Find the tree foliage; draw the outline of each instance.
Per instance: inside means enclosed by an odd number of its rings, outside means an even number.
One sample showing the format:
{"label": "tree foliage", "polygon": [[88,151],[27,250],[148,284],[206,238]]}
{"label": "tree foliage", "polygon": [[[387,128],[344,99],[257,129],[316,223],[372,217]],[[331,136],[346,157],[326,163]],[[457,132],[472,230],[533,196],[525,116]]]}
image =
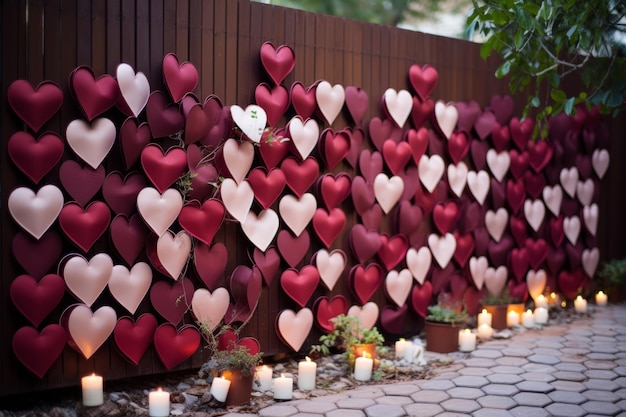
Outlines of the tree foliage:
{"label": "tree foliage", "polygon": [[[568,114],[575,112],[576,105],[584,102],[590,106],[599,106],[603,112],[617,114],[624,104],[626,93],[626,0],[602,0],[590,1],[568,0],[483,0],[480,4],[477,0],[473,0],[474,8],[468,19],[468,34],[478,33],[487,38],[481,48],[481,55],[485,59],[495,52],[504,59],[496,72],[497,78],[509,77],[509,85],[511,93],[525,92],[530,94],[524,114],[537,107],[537,118],[540,122],[550,115],[563,111]],[[566,87],[565,77],[573,78],[582,87],[575,92]]]}

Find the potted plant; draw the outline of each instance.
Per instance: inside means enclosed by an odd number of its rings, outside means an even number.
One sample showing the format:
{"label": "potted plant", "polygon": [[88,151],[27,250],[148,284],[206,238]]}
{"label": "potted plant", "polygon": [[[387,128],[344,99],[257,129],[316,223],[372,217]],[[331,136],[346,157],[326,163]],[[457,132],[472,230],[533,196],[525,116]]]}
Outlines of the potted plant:
{"label": "potted plant", "polygon": [[447,294],[442,294],[439,298],[438,303],[427,307],[428,313],[425,324],[426,342],[426,347],[429,351],[441,353],[448,353],[458,350],[458,339],[459,331],[467,325],[468,317],[467,313],[461,302],[453,302]]}
{"label": "potted plant", "polygon": [[507,316],[510,311],[515,311],[521,315],[524,311],[524,304],[513,298],[509,292],[508,287],[505,287],[500,293],[495,295],[488,292],[483,301],[482,305],[485,310],[492,315],[492,327],[497,330],[502,330],[507,328]]}
{"label": "potted plant", "polygon": [[614,259],[609,261],[603,262],[597,274],[597,279],[597,289],[606,292],[610,301],[622,301],[626,299],[626,288],[623,287],[626,279],[626,258],[622,259]]}

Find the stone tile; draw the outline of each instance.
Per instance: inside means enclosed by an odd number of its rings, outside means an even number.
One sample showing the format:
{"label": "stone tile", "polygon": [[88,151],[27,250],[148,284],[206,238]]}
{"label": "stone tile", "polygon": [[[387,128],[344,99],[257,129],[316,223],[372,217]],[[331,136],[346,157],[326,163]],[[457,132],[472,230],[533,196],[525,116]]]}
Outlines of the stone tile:
{"label": "stone tile", "polygon": [[298,413],[296,414],[295,414],[291,417],[319,417],[323,416],[323,414],[311,413]]}
{"label": "stone tile", "polygon": [[468,387],[479,388],[483,386],[488,384],[489,382],[485,377],[479,376],[461,376],[453,379],[452,381],[456,386],[461,387]]}
{"label": "stone tile", "polygon": [[492,383],[507,384],[515,384],[524,380],[518,375],[510,373],[496,373],[485,377]]}
{"label": "stone tile", "polygon": [[617,359],[616,355],[607,353],[599,353],[594,352],[587,354],[586,357],[591,360],[608,360],[613,361]]}
{"label": "stone tile", "polygon": [[523,365],[521,368],[526,372],[548,373],[552,373],[556,372],[556,368],[553,366],[545,364],[533,363],[528,363],[530,364]]}
{"label": "stone tile", "polygon": [[493,359],[502,357],[504,355],[499,350],[491,349],[477,349],[471,353],[471,357],[476,358],[484,358]]}
{"label": "stone tile", "polygon": [[408,396],[414,393],[419,391],[420,389],[419,387],[413,384],[393,384],[381,386],[381,390],[387,395],[399,395]]}
{"label": "stone tile", "polygon": [[511,417],[514,415],[509,412],[505,410],[497,409],[485,408],[481,408],[481,409],[477,411],[472,414],[473,417]]}
{"label": "stone tile", "polygon": [[506,347],[506,348],[502,350],[502,353],[507,356],[520,357],[526,357],[532,354],[532,350],[524,348],[514,347]]}
{"label": "stone tile", "polygon": [[590,351],[590,350],[586,348],[582,347],[566,347],[560,350],[562,354],[573,355],[583,355],[583,356],[591,352]]}
{"label": "stone tile", "polygon": [[588,400],[597,401],[601,401],[605,402],[614,403],[620,400],[620,396],[614,392],[599,390],[587,390],[582,393]]}
{"label": "stone tile", "polygon": [[622,388],[616,391],[615,392],[616,396],[617,395],[622,399],[626,399],[626,388]]}
{"label": "stone tile", "polygon": [[562,391],[553,391],[547,395],[555,402],[564,403],[575,404],[580,405],[588,399],[580,393],[576,392],[566,391]]}
{"label": "stone tile", "polygon": [[512,397],[517,404],[525,406],[538,407],[544,407],[551,403],[552,401],[546,394],[529,392],[520,392]]}
{"label": "stone tile", "polygon": [[290,406],[273,405],[259,410],[259,417],[287,417],[292,416],[298,413],[298,409],[296,407]]}
{"label": "stone tile", "polygon": [[579,382],[571,381],[556,380],[550,383],[557,390],[567,391],[574,392],[582,392],[589,388]]}
{"label": "stone tile", "polygon": [[549,413],[540,407],[518,406],[508,411],[514,416],[517,417],[549,417]]}
{"label": "stone tile", "polygon": [[360,388],[347,392],[348,396],[352,398],[356,398],[375,399],[384,396],[384,393],[380,389],[374,388],[364,389]]}
{"label": "stone tile", "polygon": [[505,384],[498,384],[492,383],[480,388],[484,393],[490,395],[507,396],[511,396],[516,394],[520,391],[515,385]]}
{"label": "stone tile", "polygon": [[417,403],[439,403],[450,398],[446,391],[442,390],[422,390],[411,395],[410,398]]}
{"label": "stone tile", "polygon": [[546,411],[548,411],[552,416],[557,417],[582,417],[586,415],[586,410],[579,406],[580,405],[561,403],[553,403],[546,407]]}
{"label": "stone tile", "polygon": [[389,405],[393,405],[402,406],[414,403],[411,398],[407,396],[401,396],[387,395],[387,396],[376,399],[376,403],[380,404]]}
{"label": "stone tile", "polygon": [[317,401],[315,402],[307,402],[297,405],[296,408],[301,412],[311,413],[316,414],[323,414],[330,411],[337,409],[337,406],[331,402],[327,402]]}
{"label": "stone tile", "polygon": [[529,355],[528,360],[531,362],[543,364],[552,365],[556,364],[560,362],[558,356],[546,355],[534,354],[530,356]]}
{"label": "stone tile", "polygon": [[490,369],[495,373],[519,374],[524,373],[524,370],[519,367],[513,366],[498,365]]}
{"label": "stone tile", "polygon": [[498,365],[511,366],[522,366],[529,363],[529,362],[526,358],[518,357],[513,357],[507,356],[505,357],[499,358],[495,360]]}
{"label": "stone tile", "polygon": [[593,360],[589,360],[584,362],[584,364],[588,369],[605,370],[610,370],[614,368],[615,368],[615,363],[612,361],[603,361]]}
{"label": "stone tile", "polygon": [[617,378],[618,376],[616,373],[611,370],[599,370],[593,369],[585,372],[585,374],[588,378],[593,379],[602,379],[613,380]]}
{"label": "stone tile", "polygon": [[515,385],[522,391],[528,392],[543,393],[548,393],[556,389],[555,387],[546,382],[536,381],[524,381]]}
{"label": "stone tile", "polygon": [[622,411],[616,404],[607,403],[598,401],[589,401],[582,404],[581,407],[584,408],[587,413],[593,413],[601,415],[608,415],[612,416]]}
{"label": "stone tile", "polygon": [[619,349],[612,344],[607,343],[607,344],[601,343],[603,344],[597,344],[593,343],[589,348],[591,352],[598,353],[607,353],[614,354],[619,352]]}
{"label": "stone tile", "polygon": [[[413,417],[429,417],[433,416],[438,415],[444,411],[442,407],[438,404],[412,404],[404,407],[407,414]],[[342,416],[336,416],[339,417],[344,417]]]}
{"label": "stone tile", "polygon": [[582,355],[574,354],[564,354],[559,357],[561,361],[561,362],[565,362],[582,363],[586,361],[586,357]]}
{"label": "stone tile", "polygon": [[528,373],[521,374],[520,377],[527,381],[552,382],[550,381],[553,381],[557,379],[557,378],[551,374],[547,373],[539,372],[526,372]]}
{"label": "stone tile", "polygon": [[369,417],[379,417],[383,416],[388,417],[401,417],[406,416],[406,412],[402,407],[395,405],[376,404],[376,405],[371,406],[364,409],[365,414]]}
{"label": "stone tile", "polygon": [[558,358],[561,354],[560,350],[556,349],[544,348],[538,348],[540,347],[533,349],[533,354],[535,355],[548,356],[553,356]]}
{"label": "stone tile", "polygon": [[579,373],[588,370],[583,364],[579,363],[565,362],[564,362],[554,365],[555,368],[560,371],[577,372]]}
{"label": "stone tile", "polygon": [[456,412],[452,413],[448,412],[445,412],[438,414],[437,417],[472,417],[472,415],[463,413],[458,413]]}
{"label": "stone tile", "polygon": [[364,417],[366,416],[364,412],[360,410],[348,409],[338,409],[325,414],[325,417]]}
{"label": "stone tile", "polygon": [[322,401],[335,402],[343,399],[347,399],[349,398],[347,394],[328,394],[330,395],[325,395],[317,397],[313,397],[308,399],[310,401]]}
{"label": "stone tile", "polygon": [[619,385],[619,387],[626,387],[626,377],[619,377],[612,381]]}
{"label": "stone tile", "polygon": [[368,407],[376,404],[375,400],[370,399],[354,398],[350,398],[346,399],[343,399],[336,402],[337,408],[342,409],[357,409],[361,410]]}
{"label": "stone tile", "polygon": [[590,379],[582,383],[589,389],[594,389],[608,391],[615,391],[621,387],[615,382],[607,380],[597,379]]}
{"label": "stone tile", "polygon": [[626,400],[622,400],[618,402],[615,404],[622,410],[626,410]]}
{"label": "stone tile", "polygon": [[[493,373],[489,368],[485,368],[465,367],[467,368],[460,369],[457,374],[457,376],[466,375],[481,376],[485,376],[493,374]],[[456,376],[455,377],[450,379],[454,379]]]}
{"label": "stone tile", "polygon": [[471,413],[479,409],[480,405],[476,401],[472,400],[451,398],[441,403],[441,406],[447,411],[462,413]]}
{"label": "stone tile", "polygon": [[484,396],[484,392],[477,388],[461,387],[457,387],[451,389],[447,391],[451,398],[474,399]]}
{"label": "stone tile", "polygon": [[434,374],[437,375],[431,379],[438,379],[449,380],[457,377],[461,375],[459,372],[443,372],[443,370],[439,371],[441,372]]}
{"label": "stone tile", "polygon": [[454,387],[455,384],[448,380],[438,380],[432,379],[424,381],[419,384],[421,389],[426,390],[446,390]]}
{"label": "stone tile", "polygon": [[466,367],[487,368],[491,368],[497,365],[497,364],[493,359],[481,358],[472,358],[462,361],[462,362]]}
{"label": "stone tile", "polygon": [[500,409],[507,410],[512,408],[518,405],[513,399],[507,396],[493,395],[487,395],[477,399],[477,402],[484,408]]}
{"label": "stone tile", "polygon": [[588,378],[584,373],[571,371],[558,371],[553,374],[556,378],[556,379],[568,381],[574,381],[581,382],[587,380]]}
{"label": "stone tile", "polygon": [[623,366],[619,366],[613,369],[613,372],[620,376],[626,376],[626,366],[622,365]]}

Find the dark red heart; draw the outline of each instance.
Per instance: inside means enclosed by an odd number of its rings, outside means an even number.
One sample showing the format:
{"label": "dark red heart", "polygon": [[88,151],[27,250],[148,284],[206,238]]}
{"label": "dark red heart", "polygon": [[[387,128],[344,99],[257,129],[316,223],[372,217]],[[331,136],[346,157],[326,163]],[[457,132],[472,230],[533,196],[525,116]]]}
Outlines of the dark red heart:
{"label": "dark red heart", "polygon": [[526,149],[528,141],[531,140],[532,134],[534,127],[534,122],[531,118],[526,118],[522,121],[515,117],[510,120],[509,124],[511,136],[515,144],[520,151]]}
{"label": "dark red heart", "polygon": [[464,131],[470,133],[478,117],[483,113],[478,102],[472,100],[468,102],[455,102],[454,104],[457,109],[458,113],[457,129],[460,131]]}
{"label": "dark red heart", "polygon": [[549,226],[548,228],[549,232],[549,236],[551,241],[555,247],[561,246],[563,242],[565,236],[564,231],[564,217],[565,216],[561,215],[556,218],[549,219]]}
{"label": "dark red heart", "polygon": [[424,128],[420,128],[419,130],[415,130],[411,129],[407,132],[406,136],[406,140],[411,148],[411,154],[414,162],[417,166],[421,158],[426,152],[428,145],[428,130]]}
{"label": "dark red heart", "polygon": [[562,270],[558,275],[557,284],[561,293],[567,298],[573,299],[577,295],[579,294],[579,291],[584,284],[586,280],[584,272],[580,270],[568,271],[570,270]]}
{"label": "dark red heart", "polygon": [[550,248],[549,252],[546,259],[546,264],[551,276],[557,276],[565,264],[567,256],[563,247],[558,247],[554,248]]}
{"label": "dark red heart", "polygon": [[416,205],[411,204],[409,201],[402,201],[398,206],[394,220],[394,229],[396,233],[402,233],[409,236],[419,227],[423,219],[422,209]]}
{"label": "dark red heart", "polygon": [[199,141],[205,137],[211,127],[211,123],[201,104],[196,101],[191,94],[187,94],[183,99],[181,103],[185,119],[185,123],[184,134],[185,144],[190,145]]}
{"label": "dark red heart", "polygon": [[285,157],[289,152],[290,145],[289,141],[283,140],[284,130],[280,129],[279,130],[273,131],[266,130],[263,134],[258,148],[262,159],[267,169],[271,169],[277,166]]}
{"label": "dark red heart", "polygon": [[449,290],[453,275],[457,268],[450,262],[443,270],[438,266],[433,266],[431,270],[431,281],[433,290],[433,294],[438,295],[443,293]]}
{"label": "dark red heart", "polygon": [[440,233],[445,235],[455,227],[460,214],[459,206],[457,204],[454,200],[449,200],[445,202],[436,204],[433,209],[433,221]]}
{"label": "dark red heart", "polygon": [[525,279],[530,263],[528,252],[526,248],[521,248],[519,249],[515,248],[511,251],[510,260],[510,269],[518,283]]}
{"label": "dark red heart", "polygon": [[305,89],[301,82],[298,81],[293,83],[290,90],[291,101],[297,115],[301,116],[305,120],[311,117],[315,111],[317,107],[315,92],[315,88],[317,84],[314,84]]}
{"label": "dark red heart", "polygon": [[27,318],[34,326],[39,326],[43,320],[47,317],[62,300],[65,290],[65,282],[61,276],[54,274],[47,274],[38,281],[34,278],[28,275],[21,275],[17,277],[11,282],[10,289],[10,296],[13,303],[23,316]]}
{"label": "dark red heart", "polygon": [[373,184],[374,180],[377,175],[383,171],[383,161],[382,154],[378,152],[371,152],[368,150],[363,150],[359,157],[359,168],[362,175],[365,178],[366,182]]}
{"label": "dark red heart", "polygon": [[363,263],[377,253],[382,244],[381,237],[376,231],[369,231],[364,225],[356,223],[352,228],[351,227],[349,240],[352,251],[360,263]]}
{"label": "dark red heart", "polygon": [[192,92],[198,84],[198,72],[194,65],[190,62],[184,62],[180,65],[178,59],[174,53],[168,53],[163,60],[163,76],[167,87],[174,102],[178,102],[188,93]]}
{"label": "dark red heart", "polygon": [[493,241],[489,242],[488,251],[488,255],[491,262],[493,266],[497,267],[506,264],[507,258],[510,252],[514,246],[514,242],[512,238],[508,234],[504,234],[498,242]]}
{"label": "dark red heart", "polygon": [[494,113],[490,110],[486,110],[479,116],[474,124],[474,128],[477,134],[479,139],[483,140],[487,138],[491,134],[493,135],[494,128],[496,124],[496,117]]}
{"label": "dark red heart", "polygon": [[523,207],[526,195],[526,189],[523,181],[519,180],[507,180],[506,187],[506,199],[509,206],[513,214],[517,214],[521,209]]}
{"label": "dark red heart", "polygon": [[535,240],[528,238],[524,241],[524,246],[528,252],[528,256],[530,265],[533,270],[538,270],[542,263],[546,260],[548,253],[548,245],[544,239],[537,239]]}
{"label": "dark red heart", "polygon": [[205,161],[205,156],[199,146],[192,144],[187,147],[187,158],[189,171],[192,175],[191,182],[191,189],[187,195],[187,200],[197,200],[202,202],[211,197],[215,189],[213,185],[217,183],[218,176],[217,169],[212,163]]}
{"label": "dark red heart", "polygon": [[486,166],[486,157],[487,153],[490,148],[489,143],[484,141],[472,140],[470,146],[470,153],[476,170],[485,170]]}
{"label": "dark red heart", "polygon": [[130,169],[139,158],[144,147],[150,143],[151,137],[151,133],[149,125],[145,123],[138,124],[137,119],[130,117],[125,120],[121,126],[119,135],[121,148],[124,161],[125,168]]}
{"label": "dark red heart", "polygon": [[340,173],[335,175],[328,173],[319,178],[317,185],[319,194],[327,209],[331,210],[340,206],[343,201],[350,195],[351,189],[351,179],[349,175],[345,173]]}
{"label": "dark red heart", "polygon": [[277,168],[272,168],[268,173],[264,168],[258,167],[250,171],[247,178],[256,198],[264,209],[269,208],[281,194],[286,184],[286,180],[285,175],[281,169]]}
{"label": "dark red heart", "polygon": [[504,207],[506,200],[506,184],[497,180],[496,178],[490,178],[490,192],[492,204],[493,207]]}
{"label": "dark red heart", "polygon": [[431,303],[433,293],[433,289],[432,285],[430,281],[426,281],[421,285],[414,285],[412,289],[411,296],[411,306],[414,312],[419,316],[423,318],[426,318],[428,314],[427,308]]}
{"label": "dark red heart", "polygon": [[501,96],[497,95],[493,95],[490,101],[490,106],[496,117],[497,122],[502,125],[507,123],[513,114],[514,108],[514,103],[513,98],[509,95],[505,95]]}
{"label": "dark red heart", "polygon": [[352,198],[356,213],[357,212],[360,216],[375,204],[375,195],[373,190],[373,186],[370,182],[369,185],[362,176],[356,176],[352,181],[351,188]]}
{"label": "dark red heart", "polygon": [[450,288],[451,300],[455,302],[462,303],[464,298],[464,295],[469,286],[469,282],[463,275],[461,271],[457,270],[452,275],[450,282]]}
{"label": "dark red heart", "polygon": [[431,194],[421,186],[417,188],[415,195],[415,201],[418,206],[422,209],[424,215],[429,215],[433,209],[434,205],[438,202],[447,200],[448,196],[448,186],[446,182],[440,181],[435,188]]}
{"label": "dark red heart", "polygon": [[510,160],[510,171],[514,178],[514,179],[518,180],[523,177],[529,166],[529,155],[527,151],[520,152],[516,150],[512,150],[509,152]]}
{"label": "dark red heart", "polygon": [[44,133],[37,140],[28,132],[21,131],[13,133],[9,139],[7,147],[8,153],[14,164],[32,181],[36,184],[57,165],[63,155],[64,149],[64,145],[62,140],[56,133],[50,132]]}
{"label": "dark red heart", "polygon": [[363,148],[365,133],[362,128],[345,128],[349,131],[350,141],[350,148],[348,154],[345,158],[351,167],[357,169],[358,159],[360,154]]}
{"label": "dark red heart", "polygon": [[462,201],[462,205],[460,211],[460,215],[458,219],[458,228],[461,233],[472,233],[478,226],[483,224],[484,214],[485,211],[483,207],[476,202],[466,199]]}
{"label": "dark red heart", "polygon": [[496,151],[501,152],[509,149],[510,145],[510,131],[508,125],[502,125],[495,123],[492,130],[492,142]]}
{"label": "dark red heart", "polygon": [[167,97],[160,91],[155,91],[151,93],[146,106],[146,113],[149,126],[153,137],[156,138],[162,138],[174,135],[183,130],[184,126],[184,117],[178,105],[173,103],[168,102]]}
{"label": "dark red heart", "polygon": [[228,261],[228,252],[223,243],[217,242],[209,247],[201,242],[197,242],[194,246],[194,263],[196,271],[198,275],[209,290],[213,291],[218,285],[218,281],[223,277]]}
{"label": "dark red heart", "polygon": [[403,131],[394,124],[391,120],[387,119],[382,120],[378,117],[374,117],[369,121],[368,129],[371,141],[378,151],[381,151],[384,142],[389,139],[393,140],[394,142],[398,142],[402,139]]}
{"label": "dark red heart", "polygon": [[12,251],[14,256],[19,264],[27,273],[35,278],[40,278],[50,271],[57,262],[60,257],[63,250],[63,243],[58,233],[49,229],[39,240],[32,238],[29,234],[19,231],[14,236],[12,242]]}
{"label": "dark red heart", "polygon": [[426,100],[421,100],[417,97],[413,97],[413,104],[411,112],[411,118],[413,125],[415,129],[421,129],[426,122],[431,119],[434,113],[435,105],[434,101],[430,98],[424,99]]}
{"label": "dark red heart", "polygon": [[182,208],[178,217],[178,220],[182,228],[186,230],[191,235],[207,245],[211,245],[213,239],[223,220],[225,212],[225,208],[222,202],[216,199],[208,199],[201,205],[196,201],[192,201],[185,204]]}
{"label": "dark red heart", "polygon": [[457,231],[454,231],[454,236],[457,243],[456,245],[456,249],[454,254],[454,258],[460,267],[464,268],[467,264],[474,251],[475,247],[474,237],[471,233],[461,234]]}
{"label": "dark red heart", "polygon": [[330,128],[325,130],[321,133],[318,148],[327,166],[331,171],[336,167],[338,163],[348,155],[350,148],[350,132],[347,130],[343,130],[335,132]]}
{"label": "dark red heart", "polygon": [[438,133],[438,130],[433,129],[429,129],[428,132],[429,151],[430,155],[438,155],[444,158],[446,151],[446,143],[442,139],[442,135]]}
{"label": "dark red heart", "polygon": [[417,190],[421,185],[419,178],[418,172],[418,168],[411,165],[400,171],[397,175],[403,180],[404,186],[404,190],[400,198],[400,201],[407,201],[413,199],[414,196]]}
{"label": "dark red heart", "polygon": [[299,163],[294,157],[287,157],[281,164],[281,169],[285,175],[286,183],[298,197],[302,197],[313,184],[316,180],[319,174],[319,166],[316,160],[310,157]]}
{"label": "dark red heart", "polygon": [[96,117],[115,105],[118,99],[119,91],[119,87],[116,80],[112,76],[105,74],[96,79],[92,69],[85,66],[80,66],[73,71],[70,75],[70,86],[75,97],[83,113],[90,122]]}
{"label": "dark red heart", "polygon": [[109,229],[110,237],[114,247],[120,255],[129,266],[133,265],[139,255],[146,245],[147,236],[149,231],[139,214],[135,214],[128,218],[124,213],[116,216],[112,221]]}
{"label": "dark red heart", "polygon": [[292,70],[295,66],[295,55],[293,50],[289,46],[281,45],[277,48],[270,42],[264,42],[260,49],[260,56],[262,64],[265,70],[276,85],[279,85]]}
{"label": "dark red heart", "polygon": [[7,98],[10,105],[14,112],[32,129],[37,132],[60,109],[63,102],[63,93],[57,84],[51,81],[45,81],[41,83],[35,88],[26,80],[15,80],[9,86],[7,92]]}
{"label": "dark red heart", "polygon": [[383,143],[382,154],[385,162],[393,175],[397,175],[402,172],[412,156],[412,149],[409,143],[403,141],[396,143],[395,141],[388,139]]}
{"label": "dark red heart", "polygon": [[94,244],[107,229],[111,220],[111,215],[108,207],[104,202],[96,201],[90,204],[84,209],[78,204],[74,202],[66,203],[60,212],[58,220],[62,230],[76,245],[84,251],[88,252]]}
{"label": "dark red heart", "polygon": [[488,247],[490,240],[490,236],[488,232],[485,227],[478,227],[473,231],[475,246],[475,256],[486,256],[487,254]]}
{"label": "dark red heart", "polygon": [[104,183],[105,177],[105,172],[104,167],[100,165],[94,170],[91,166],[87,165],[82,167],[75,161],[71,160],[67,160],[61,164],[59,172],[59,178],[63,186],[70,196],[82,206],[85,206],[100,189]]}
{"label": "dark red heart", "polygon": [[462,160],[463,160],[469,151],[470,147],[470,139],[468,133],[464,131],[457,132],[452,132],[452,133],[448,141],[448,153],[454,164],[458,164]]}
{"label": "dark red heart", "polygon": [[156,144],[150,144],[145,147],[141,153],[141,164],[147,176],[161,194],[164,192],[182,176],[187,171],[187,156],[185,150],[179,147],[173,147],[164,152],[162,148]]}
{"label": "dark red heart", "polygon": [[224,106],[219,97],[213,94],[207,96],[203,105],[203,109],[209,120],[210,127],[205,137],[200,140],[200,143],[211,148],[216,148],[232,130],[234,123],[231,116],[230,109],[228,106]]}
{"label": "dark red heart", "polygon": [[329,211],[319,208],[315,212],[312,221],[314,229],[317,235],[324,245],[329,248],[342,231],[346,223],[346,215],[340,208],[334,208]]}
{"label": "dark red heart", "polygon": [[118,348],[124,356],[130,360],[133,364],[138,365],[143,356],[152,342],[157,328],[157,320],[152,314],[146,313],[142,315],[135,321],[130,317],[121,317],[117,322],[113,332],[114,339]]}
{"label": "dark red heart", "polygon": [[315,291],[320,281],[318,269],[311,265],[308,265],[299,270],[291,268],[284,271],[280,276],[281,286],[286,294],[301,307],[305,306]]}
{"label": "dark red heart", "polygon": [[543,190],[546,185],[546,180],[543,172],[535,173],[531,171],[526,171],[523,177],[523,179],[527,194],[534,199],[538,199],[542,196]]}
{"label": "dark red heart", "polygon": [[116,214],[122,214],[129,216],[136,211],[136,204],[137,196],[141,190],[145,187],[146,183],[144,177],[138,172],[130,172],[123,178],[121,172],[111,172],[105,179],[102,188],[102,193],[106,202]]}
{"label": "dark red heart", "polygon": [[332,332],[334,328],[334,324],[330,320],[340,315],[345,315],[348,310],[348,303],[346,299],[343,295],[336,295],[329,299],[328,297],[324,296],[318,298],[314,303],[314,307],[316,322],[321,329],[326,332]]}
{"label": "dark red heart", "polygon": [[396,267],[405,257],[409,247],[409,243],[407,238],[405,235],[401,234],[390,236],[381,233],[380,238],[381,245],[377,252],[379,258],[385,267],[387,271],[389,271]]}
{"label": "dark red heart", "polygon": [[376,263],[371,263],[366,266],[360,265],[356,265],[352,267],[349,273],[349,278],[350,288],[362,304],[367,303],[384,281],[384,272],[381,266]]}
{"label": "dark red heart", "polygon": [[310,238],[309,233],[305,230],[298,236],[293,236],[288,230],[282,230],[278,232],[277,241],[277,246],[280,253],[290,267],[295,268],[302,260],[310,248]]}
{"label": "dark red heart", "polygon": [[364,115],[368,108],[368,97],[367,92],[363,90],[359,87],[351,86],[346,86],[345,91],[345,98],[346,106],[349,112],[352,119],[356,125],[360,125]]}
{"label": "dark red heart", "polygon": [[17,330],[13,336],[12,343],[12,347],[15,355],[25,367],[40,378],[43,379],[49,369],[60,356],[64,349],[67,338],[65,330],[62,326],[55,324],[51,324],[43,328],[40,333],[36,328],[28,326],[23,327]]}
{"label": "dark red heart", "polygon": [[383,330],[391,334],[399,335],[404,333],[404,326],[409,307],[408,304],[404,304],[402,307],[398,307],[390,305],[385,305],[382,309],[380,315],[380,323]]}
{"label": "dark red heart", "polygon": [[527,145],[527,149],[529,157],[529,164],[534,171],[538,173],[544,169],[546,165],[550,162],[553,153],[551,145],[545,140],[534,141],[530,140]]}
{"label": "dark red heart", "polygon": [[524,246],[525,241],[527,237],[527,226],[526,221],[522,218],[512,215],[509,219],[509,228],[512,235],[514,239],[516,244],[521,247]]}
{"label": "dark red heart", "polygon": [[255,98],[258,105],[265,110],[267,117],[267,122],[270,127],[276,126],[287,110],[290,104],[289,97],[289,93],[285,87],[281,85],[277,85],[272,87],[266,83],[260,83],[255,90]]}
{"label": "dark red heart", "polygon": [[367,210],[361,215],[361,221],[368,230],[379,231],[381,226],[383,217],[383,213],[381,208],[377,203]]}
{"label": "dark red heart", "polygon": [[153,284],[150,290],[150,299],[153,307],[165,320],[174,325],[178,325],[191,304],[191,300],[195,289],[191,279],[184,277],[171,284],[165,281],[158,281]]}
{"label": "dark red heart", "polygon": [[154,335],[154,343],[155,349],[161,361],[167,370],[171,370],[192,356],[198,350],[201,340],[201,336],[199,332],[196,328],[189,325],[184,326],[178,329],[170,323],[164,323],[157,328]]}
{"label": "dark red heart", "polygon": [[[235,301],[236,306],[244,306],[251,314],[256,308],[262,288],[262,278],[260,270],[255,267],[250,268],[243,265],[238,265],[233,271],[230,278],[230,291],[231,295]],[[230,322],[234,320],[231,314]]]}
{"label": "dark red heart", "polygon": [[582,264],[582,254],[584,249],[583,245],[580,241],[573,245],[569,243],[569,242],[565,244],[565,249],[570,269],[573,270],[580,268]]}
{"label": "dark red heart", "polygon": [[409,80],[414,90],[423,101],[430,95],[437,85],[439,75],[435,68],[427,65],[421,67],[414,63],[409,69]]}
{"label": "dark red heart", "polygon": [[253,258],[254,263],[260,271],[267,286],[270,286],[273,280],[277,275],[280,268],[280,257],[275,247],[271,246],[264,253],[257,248],[254,249]]}
{"label": "dark red heart", "polygon": [[527,283],[524,281],[520,282],[516,282],[512,280],[509,280],[507,286],[508,284],[508,292],[512,299],[517,300],[521,302],[525,302],[528,297],[528,290]]}

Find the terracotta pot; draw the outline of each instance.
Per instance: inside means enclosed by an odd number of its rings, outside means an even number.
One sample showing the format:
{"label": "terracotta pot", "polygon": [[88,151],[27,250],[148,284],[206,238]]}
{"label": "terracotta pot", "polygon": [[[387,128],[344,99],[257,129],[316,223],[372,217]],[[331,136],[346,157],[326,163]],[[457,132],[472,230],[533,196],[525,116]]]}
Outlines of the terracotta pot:
{"label": "terracotta pot", "polygon": [[508,305],[487,305],[482,308],[492,315],[492,328],[496,330],[502,330],[507,328],[507,321]]}
{"label": "terracotta pot", "polygon": [[451,324],[426,321],[425,323],[426,341],[426,349],[431,352],[446,353],[453,352],[458,350],[459,336],[460,326]]}
{"label": "terracotta pot", "polygon": [[377,358],[376,344],[371,343],[369,344],[359,344],[351,345],[348,358],[348,361],[351,367],[354,366],[355,361],[357,357],[362,357],[364,352],[367,357],[374,359],[374,367],[375,369],[379,362]]}
{"label": "terracotta pot", "polygon": [[515,304],[509,304],[507,308],[507,315],[509,311],[514,311],[518,313],[521,319],[523,313],[526,311],[525,308],[525,304],[523,303],[517,303]]}
{"label": "terracotta pot", "polygon": [[254,376],[252,372],[248,375],[243,375],[241,370],[226,370],[221,373],[221,376],[231,381],[231,383],[225,403],[227,405],[245,405],[250,401],[252,389],[253,379]]}

